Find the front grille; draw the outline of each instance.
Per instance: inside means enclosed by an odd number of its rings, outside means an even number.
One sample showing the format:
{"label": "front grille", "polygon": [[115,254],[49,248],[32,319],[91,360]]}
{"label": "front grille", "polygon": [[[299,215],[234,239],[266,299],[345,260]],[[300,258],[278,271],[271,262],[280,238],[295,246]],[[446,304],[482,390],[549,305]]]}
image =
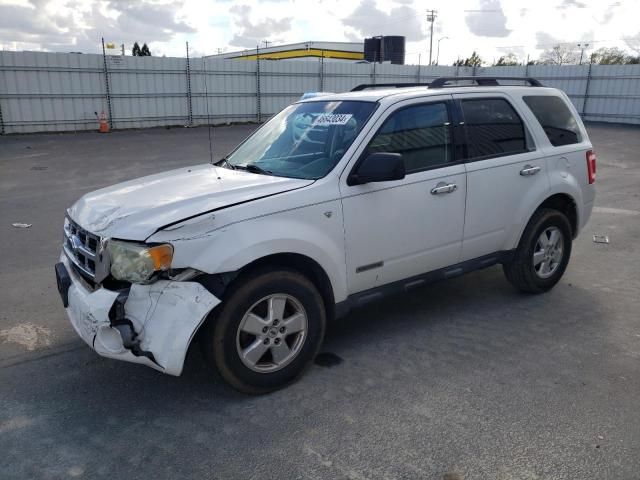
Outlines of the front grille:
{"label": "front grille", "polygon": [[63,249],[66,255],[80,274],[92,282],[100,281],[102,278],[96,279],[98,267],[102,261],[102,257],[100,237],[85,230],[68,218],[65,223],[64,230]]}

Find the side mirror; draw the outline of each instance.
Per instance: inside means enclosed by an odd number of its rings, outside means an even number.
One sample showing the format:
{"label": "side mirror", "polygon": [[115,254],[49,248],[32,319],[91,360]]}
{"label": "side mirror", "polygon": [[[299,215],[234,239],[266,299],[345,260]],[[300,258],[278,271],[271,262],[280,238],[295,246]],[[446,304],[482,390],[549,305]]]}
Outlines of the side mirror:
{"label": "side mirror", "polygon": [[355,171],[348,178],[347,184],[351,186],[373,182],[378,182],[400,180],[405,177],[405,168],[402,154],[398,153],[393,153],[379,152],[377,153],[372,153],[365,157],[363,161],[357,166]]}

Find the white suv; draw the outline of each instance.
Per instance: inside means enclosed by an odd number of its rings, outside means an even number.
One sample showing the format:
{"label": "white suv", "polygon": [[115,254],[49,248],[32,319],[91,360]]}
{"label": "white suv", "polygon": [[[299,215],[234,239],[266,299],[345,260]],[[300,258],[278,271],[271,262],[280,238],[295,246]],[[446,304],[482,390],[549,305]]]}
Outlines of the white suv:
{"label": "white suv", "polygon": [[589,218],[594,201],[595,155],[581,119],[565,94],[531,79],[519,79],[520,86],[500,84],[495,78],[474,78],[469,86],[448,85],[456,79],[439,79],[426,86],[378,89],[361,86],[351,92],[310,98],[284,108],[220,162],[180,169],[127,182],[85,195],[66,212],[63,251],[55,272],[63,302],[75,331],[102,356],[144,364],[171,375],[180,375],[191,342],[197,334],[207,359],[233,387],[248,393],[265,393],[298,378],[321,348],[326,322],[357,306],[383,296],[500,263],[509,281],[523,292],[540,293],[552,288],[566,271],[573,240]]}

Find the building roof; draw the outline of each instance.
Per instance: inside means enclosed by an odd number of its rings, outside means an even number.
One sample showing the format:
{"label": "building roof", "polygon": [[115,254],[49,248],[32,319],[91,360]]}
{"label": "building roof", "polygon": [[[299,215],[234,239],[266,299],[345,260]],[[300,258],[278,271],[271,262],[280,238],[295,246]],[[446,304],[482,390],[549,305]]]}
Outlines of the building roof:
{"label": "building roof", "polygon": [[361,42],[339,42],[317,41],[307,41],[295,43],[262,48],[248,49],[207,56],[207,58],[242,59],[247,60],[266,59],[270,59],[274,60],[283,59],[319,57],[348,60],[364,60],[364,44]]}

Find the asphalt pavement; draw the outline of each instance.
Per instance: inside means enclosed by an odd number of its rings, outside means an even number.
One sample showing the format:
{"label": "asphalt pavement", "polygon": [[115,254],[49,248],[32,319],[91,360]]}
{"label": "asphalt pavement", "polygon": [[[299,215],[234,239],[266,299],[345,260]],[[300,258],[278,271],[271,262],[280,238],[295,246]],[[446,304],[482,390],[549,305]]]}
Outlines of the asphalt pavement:
{"label": "asphalt pavement", "polygon": [[[587,126],[598,156],[597,201],[591,220],[575,242],[570,266],[560,283],[548,294],[534,296],[519,294],[508,284],[498,266],[387,299],[354,312],[329,326],[322,358],[297,384],[261,398],[238,394],[206,368],[198,349],[191,350],[182,377],[168,377],[145,367],[98,357],[76,336],[65,315],[55,287],[53,267],[59,254],[64,210],[85,192],[127,179],[210,160],[207,128],[117,131],[107,135],[88,133],[0,137],[0,410],[0,479],[116,478],[137,479],[215,478],[270,479],[538,479],[640,479],[640,127],[593,124]],[[254,129],[253,125],[213,128],[214,157],[220,158]],[[593,234],[610,236],[610,244],[593,243]],[[29,228],[13,228],[15,222],[31,224]]]}

